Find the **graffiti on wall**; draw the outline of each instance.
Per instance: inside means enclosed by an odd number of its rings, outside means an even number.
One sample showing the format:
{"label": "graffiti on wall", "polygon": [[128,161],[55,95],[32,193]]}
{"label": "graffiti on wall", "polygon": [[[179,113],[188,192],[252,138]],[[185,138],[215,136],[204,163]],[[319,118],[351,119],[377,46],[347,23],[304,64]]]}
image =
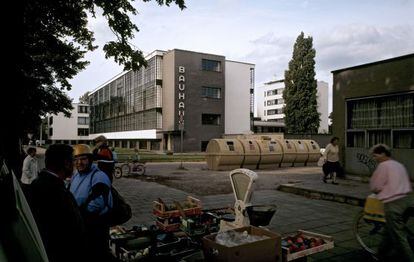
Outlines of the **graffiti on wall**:
{"label": "graffiti on wall", "polygon": [[368,168],[370,173],[372,173],[375,169],[377,165],[375,161],[368,155],[363,153],[357,153],[356,156],[357,160]]}

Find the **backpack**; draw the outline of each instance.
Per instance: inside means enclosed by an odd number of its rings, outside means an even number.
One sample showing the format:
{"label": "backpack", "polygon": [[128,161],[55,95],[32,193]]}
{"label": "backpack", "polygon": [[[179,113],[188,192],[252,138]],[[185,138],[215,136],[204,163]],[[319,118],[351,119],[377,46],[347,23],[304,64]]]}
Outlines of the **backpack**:
{"label": "backpack", "polygon": [[[110,191],[111,190],[113,204],[111,209],[108,204],[108,198],[104,197],[105,202],[109,209],[106,213],[102,214],[100,217],[105,224],[112,227],[113,226],[122,224],[128,221],[132,216],[132,211],[130,206],[114,187],[111,185]],[[83,206],[86,208],[90,201],[91,201],[97,196],[93,196],[91,191],[89,195]],[[94,175],[95,175],[96,171],[91,176],[90,184],[91,183]]]}

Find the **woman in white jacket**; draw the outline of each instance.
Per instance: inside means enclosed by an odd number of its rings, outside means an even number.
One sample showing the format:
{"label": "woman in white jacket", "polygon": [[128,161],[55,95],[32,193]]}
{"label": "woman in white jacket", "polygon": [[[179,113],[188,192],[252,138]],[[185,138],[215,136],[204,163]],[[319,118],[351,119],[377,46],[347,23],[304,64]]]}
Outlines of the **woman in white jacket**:
{"label": "woman in white jacket", "polygon": [[37,177],[38,173],[38,162],[36,157],[36,148],[30,147],[27,151],[27,155],[23,162],[21,181],[24,185],[28,185]]}
{"label": "woman in white jacket", "polygon": [[344,177],[344,172],[342,167],[339,161],[339,145],[338,147],[339,138],[337,137],[333,137],[330,142],[331,143],[327,145],[325,150],[323,154],[326,162],[323,166],[323,171],[324,173],[323,182],[326,183],[328,182],[326,180],[329,174],[332,174],[333,178],[333,184],[337,184],[336,179],[336,174],[340,177]]}

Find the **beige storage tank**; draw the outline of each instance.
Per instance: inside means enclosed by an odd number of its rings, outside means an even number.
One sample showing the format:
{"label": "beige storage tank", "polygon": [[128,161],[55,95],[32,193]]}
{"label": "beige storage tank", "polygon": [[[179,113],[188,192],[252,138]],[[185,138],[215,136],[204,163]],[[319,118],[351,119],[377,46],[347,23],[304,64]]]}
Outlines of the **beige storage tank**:
{"label": "beige storage tank", "polygon": [[307,161],[309,156],[309,152],[308,148],[303,140],[292,139],[293,142],[296,148],[296,158],[294,164],[295,165],[301,164],[305,165]]}
{"label": "beige storage tank", "polygon": [[235,139],[213,139],[209,141],[206,150],[206,160],[209,170],[231,170],[235,169],[240,168],[244,158],[244,152],[243,147],[239,140]]}
{"label": "beige storage tank", "polygon": [[296,153],[296,146],[295,146],[293,141],[288,139],[282,139],[284,140],[280,140],[282,146],[283,152],[283,157],[281,162],[279,166],[293,166],[296,159],[297,154]]}
{"label": "beige storage tank", "polygon": [[273,169],[278,168],[283,156],[283,152],[282,147],[280,142],[276,140],[275,141],[267,140],[257,140],[258,144],[260,148],[260,159],[258,167],[258,169]]}
{"label": "beige storage tank", "polygon": [[320,148],[317,142],[313,140],[304,140],[305,143],[308,148],[309,154],[309,156],[306,165],[313,163],[317,163],[320,157],[321,157]]}
{"label": "beige storage tank", "polygon": [[242,168],[252,169],[256,169],[260,159],[260,149],[258,144],[256,140],[250,139],[238,139],[242,145],[244,150],[244,159],[242,164]]}

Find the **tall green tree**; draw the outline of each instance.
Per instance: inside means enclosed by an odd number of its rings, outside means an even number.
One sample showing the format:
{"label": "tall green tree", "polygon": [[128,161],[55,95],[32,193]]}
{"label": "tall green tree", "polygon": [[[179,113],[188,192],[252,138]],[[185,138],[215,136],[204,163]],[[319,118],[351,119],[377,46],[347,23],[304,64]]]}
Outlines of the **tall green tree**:
{"label": "tall green tree", "polygon": [[[70,98],[65,94],[65,90],[71,90],[70,80],[90,63],[84,59],[86,53],[94,50],[98,47],[94,43],[94,35],[87,25],[90,17],[95,17],[98,13],[106,19],[109,27],[114,35],[114,39],[103,46],[106,58],[110,58],[119,64],[124,65],[124,70],[137,70],[142,66],[146,66],[146,62],[141,51],[133,47],[129,41],[134,38],[134,33],[138,31],[138,27],[131,21],[130,16],[138,13],[132,4],[133,0],[28,0],[18,9],[22,11],[23,17],[13,25],[8,25],[15,31],[19,31],[16,38],[9,37],[10,44],[21,48],[10,64],[11,69],[16,76],[10,79],[15,81],[10,89],[11,93],[7,98],[12,101],[12,105],[8,107],[3,120],[8,126],[4,128],[1,143],[0,158],[5,160],[15,171],[20,164],[19,153],[21,153],[19,143],[26,138],[28,132],[34,132],[40,125],[40,117],[45,114],[63,112],[68,117],[72,108]],[[185,8],[184,0],[155,0],[160,5],[169,5],[174,2],[181,9]],[[141,0],[147,2],[151,0]]]}
{"label": "tall green tree", "polygon": [[285,126],[288,133],[300,134],[309,133],[317,133],[320,123],[320,115],[317,110],[317,83],[315,79],[315,50],[313,47],[313,40],[310,36],[305,38],[303,31],[297,38],[294,46],[292,58],[289,64],[289,68],[285,72],[285,77],[284,81],[285,85],[283,96],[285,103],[284,111],[285,117]]}

